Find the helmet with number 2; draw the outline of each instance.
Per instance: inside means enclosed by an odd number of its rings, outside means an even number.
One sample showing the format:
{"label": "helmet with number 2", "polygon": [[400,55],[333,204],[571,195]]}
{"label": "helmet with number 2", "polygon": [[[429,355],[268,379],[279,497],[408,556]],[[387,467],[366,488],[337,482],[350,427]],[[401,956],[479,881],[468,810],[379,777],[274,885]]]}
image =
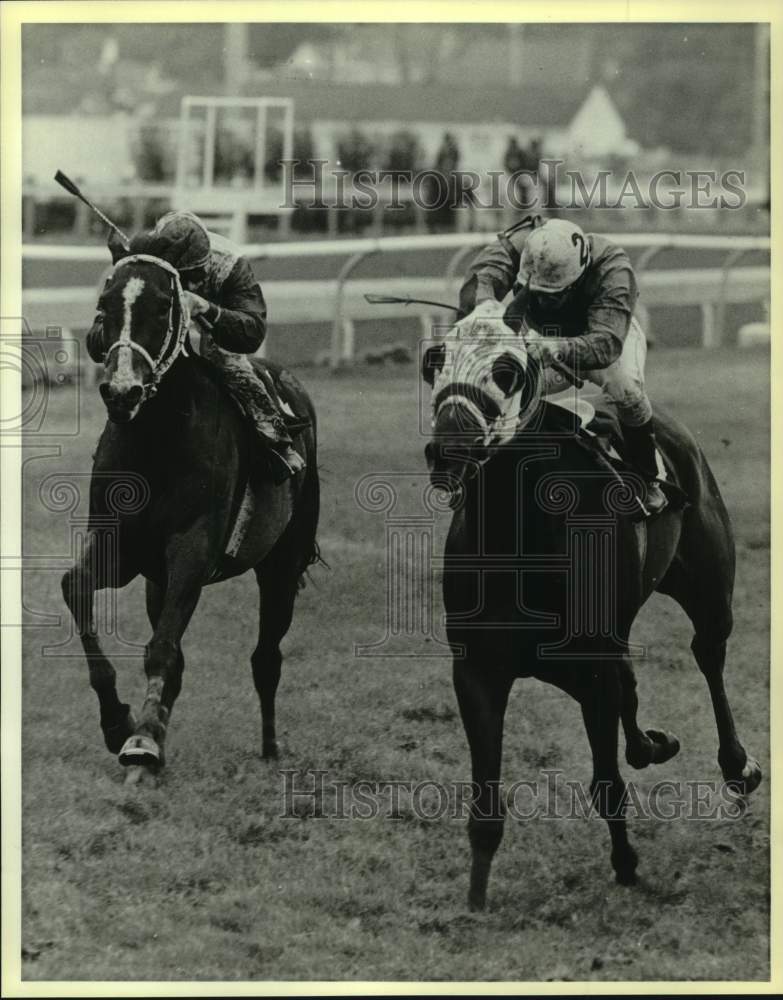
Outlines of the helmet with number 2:
{"label": "helmet with number 2", "polygon": [[590,262],[590,248],[584,233],[579,226],[564,220],[551,219],[532,232],[525,243],[521,256],[518,279],[521,285],[529,285],[529,289],[534,292],[553,294],[564,291],[581,277]]}

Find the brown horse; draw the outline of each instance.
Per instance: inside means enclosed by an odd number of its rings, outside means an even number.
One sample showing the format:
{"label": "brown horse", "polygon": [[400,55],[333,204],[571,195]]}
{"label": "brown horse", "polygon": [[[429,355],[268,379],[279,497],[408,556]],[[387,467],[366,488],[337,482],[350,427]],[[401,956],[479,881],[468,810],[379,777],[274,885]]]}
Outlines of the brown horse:
{"label": "brown horse", "polygon": [[[188,321],[177,271],[160,258],[137,256],[120,261],[107,283],[100,300],[108,349],[100,391],[110,417],[98,443],[91,480],[89,537],[82,556],[62,580],[64,598],[74,618],[89,665],[90,682],[97,694],[105,745],[138,777],[163,765],[165,738],[170,714],[181,687],[184,663],[180,642],[204,587],[254,569],[261,593],[260,636],[252,658],[252,673],[261,704],[263,756],[276,757],[275,698],[281,671],[280,641],[288,630],[302,573],[319,556],[315,539],[319,502],[314,409],[298,381],[278,366],[262,364],[283,401],[312,424],[296,443],[306,460],[306,470],[279,486],[265,475],[243,415],[224,390],[218,373],[206,361],[188,351]],[[138,720],[117,695],[115,669],[103,653],[94,627],[93,608],[95,590],[123,586],[140,574],[146,578],[146,606],[153,633],[144,654],[148,690]],[[140,503],[108,522],[105,515],[114,510],[112,494],[125,479],[144,484]]]}
{"label": "brown horse", "polygon": [[[658,410],[654,425],[671,486],[670,506],[645,524],[636,522],[638,477],[621,474],[583,445],[574,416],[541,398],[541,372],[527,357],[521,337],[464,337],[458,332],[424,353],[423,376],[432,387],[433,433],[425,451],[433,482],[451,491],[454,513],[446,545],[443,582],[448,637],[454,653],[453,680],[471,754],[475,794],[468,825],[472,854],[469,906],[483,909],[492,859],[502,838],[505,811],[499,793],[503,723],[510,688],[516,678],[532,676],[562,688],[579,702],[593,756],[592,802],[608,823],[612,845],[611,860],[619,883],[634,883],[638,856],[628,841],[624,811],[625,786],[617,765],[618,725],[623,722],[627,762],[637,769],[672,758],[680,746],[672,734],[638,728],[634,674],[629,654],[629,632],[637,613],[654,590],[673,596],[694,623],[693,653],[709,687],[718,730],[720,768],[734,793],[746,794],[758,787],[762,772],[738,739],[723,682],[726,642],[731,631],[735,548],[728,515],[705,457],[687,429]],[[688,504],[674,502],[684,494]]]}

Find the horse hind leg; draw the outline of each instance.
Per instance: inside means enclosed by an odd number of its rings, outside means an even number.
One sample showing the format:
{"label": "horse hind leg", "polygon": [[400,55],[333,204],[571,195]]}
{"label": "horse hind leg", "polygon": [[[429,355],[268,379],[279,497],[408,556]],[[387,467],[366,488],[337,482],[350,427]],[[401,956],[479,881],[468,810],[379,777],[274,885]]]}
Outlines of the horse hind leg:
{"label": "horse hind leg", "polygon": [[307,467],[301,491],[297,498],[293,515],[283,535],[272,552],[255,569],[259,592],[259,638],[251,659],[254,683],[259,697],[262,720],[262,757],[275,760],[280,754],[276,735],[275,702],[281,674],[282,656],[279,644],[290,628],[297,594],[307,567],[319,558],[316,537],[319,513],[319,483],[316,458],[315,417],[311,412],[313,427],[304,434],[308,436]]}
{"label": "horse hind leg", "polygon": [[263,564],[255,569],[259,590],[260,601],[259,618],[259,638],[251,659],[254,684],[259,697],[262,723],[262,756],[267,759],[276,759],[279,755],[276,731],[275,700],[281,675],[282,657],[280,643],[290,628],[298,586],[298,577],[292,579],[290,573],[281,579],[272,566]]}
{"label": "horse hind leg", "polygon": [[[111,564],[100,553],[101,540],[97,534],[91,534],[80,560],[62,576],[61,586],[64,599],[73,618],[88,663],[90,683],[98,698],[100,713],[100,722],[106,747],[113,754],[118,754],[125,741],[134,731],[136,724],[129,705],[121,702],[116,689],[116,670],[103,652],[96,632],[94,618],[94,596],[96,591],[108,585],[105,575],[106,568]],[[113,582],[112,586],[119,586],[127,580]]]}
{"label": "horse hind leg", "polygon": [[677,600],[692,622],[695,632],[691,646],[697,664],[707,683],[715,717],[719,741],[718,762],[726,782],[740,794],[749,794],[759,786],[762,775],[758,762],[748,754],[739,739],[725,688],[724,680],[727,640],[732,630],[731,598],[733,578],[732,560],[725,559],[712,567],[702,567],[698,575],[689,569],[690,563],[700,566],[705,554],[715,550],[715,539],[706,539],[698,556],[677,558],[658,589]]}
{"label": "horse hind leg", "polygon": [[741,794],[749,794],[757,788],[761,781],[762,773],[758,762],[748,754],[739,739],[726,692],[723,677],[726,654],[726,640],[716,640],[712,635],[697,632],[690,646],[698,665],[707,682],[715,716],[719,738],[718,762],[725,780],[733,790]]}

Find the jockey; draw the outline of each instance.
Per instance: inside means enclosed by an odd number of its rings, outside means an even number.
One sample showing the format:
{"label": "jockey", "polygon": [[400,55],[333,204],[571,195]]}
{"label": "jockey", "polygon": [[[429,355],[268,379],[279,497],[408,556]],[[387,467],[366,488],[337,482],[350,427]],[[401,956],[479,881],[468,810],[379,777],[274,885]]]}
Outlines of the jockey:
{"label": "jockey", "polygon": [[[113,263],[130,254],[148,254],[162,258],[178,269],[190,317],[196,319],[201,336],[200,354],[221,370],[228,387],[249,416],[263,442],[275,452],[280,462],[275,477],[281,480],[304,468],[304,461],[292,445],[291,433],[299,433],[309,422],[291,418],[281,412],[247,357],[258,350],[266,334],[266,306],[261,288],[248,262],[237,247],[225,239],[207,230],[199,218],[190,212],[176,211],[162,215],[152,231],[138,233],[131,239],[129,252],[125,250],[114,233],[108,238]],[[105,351],[102,316],[99,312],[87,337],[87,350],[94,362],[103,362]]]}
{"label": "jockey", "polygon": [[[633,314],[639,292],[629,258],[623,250],[598,234],[584,234],[578,226],[562,219],[541,220],[539,216],[527,218],[498,235],[498,242],[485,248],[472,263],[460,293],[460,310],[463,317],[484,301],[502,301],[510,290],[514,297],[505,310],[504,322],[518,332],[526,332],[528,353],[545,368],[557,359],[603,390],[616,406],[631,460],[647,483],[646,510],[651,514],[660,512],[668,503],[658,483],[652,408],[644,387],[645,336]],[[564,387],[551,368],[546,372],[545,392],[556,392]]]}

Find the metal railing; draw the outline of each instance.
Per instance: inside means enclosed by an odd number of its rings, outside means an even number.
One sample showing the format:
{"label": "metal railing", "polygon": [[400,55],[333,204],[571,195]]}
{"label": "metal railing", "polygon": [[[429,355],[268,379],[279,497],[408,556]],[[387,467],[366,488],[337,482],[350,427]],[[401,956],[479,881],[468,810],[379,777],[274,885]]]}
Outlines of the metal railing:
{"label": "metal railing", "polygon": [[[351,280],[362,263],[372,256],[397,252],[453,250],[442,278],[411,278],[408,283],[422,297],[445,296],[447,300],[454,295],[458,272],[472,254],[492,240],[491,234],[471,232],[435,235],[304,241],[244,245],[243,252],[251,261],[321,257],[342,257],[346,258],[335,278],[326,281],[264,282],[268,300],[273,287],[285,298],[285,322],[311,322],[331,314],[332,326],[330,349],[331,366],[335,368],[354,360],[356,297],[349,298],[347,289],[364,284]],[[605,235],[626,249],[644,248],[634,266],[643,294],[651,291],[650,306],[663,296],[663,304],[678,304],[677,294],[682,295],[682,304],[701,305],[704,319],[702,343],[707,347],[721,344],[725,333],[727,307],[731,301],[766,301],[769,296],[769,267],[736,267],[746,253],[770,251],[770,238],[753,236],[706,236],[630,233]],[[107,263],[107,250],[101,246],[81,247],[25,243],[21,250],[24,260],[79,261]],[[672,250],[718,251],[725,254],[719,267],[650,271],[649,265],[659,254]],[[64,302],[94,305],[96,290],[93,286],[74,289],[29,289],[23,297],[27,304]],[[420,315],[425,323],[435,311],[431,307],[399,306],[374,313],[379,318],[400,315]],[[381,292],[399,288],[401,279],[373,279],[372,288]],[[744,287],[730,279],[738,273],[743,275]],[[275,311],[270,308],[270,317],[275,320]]]}

